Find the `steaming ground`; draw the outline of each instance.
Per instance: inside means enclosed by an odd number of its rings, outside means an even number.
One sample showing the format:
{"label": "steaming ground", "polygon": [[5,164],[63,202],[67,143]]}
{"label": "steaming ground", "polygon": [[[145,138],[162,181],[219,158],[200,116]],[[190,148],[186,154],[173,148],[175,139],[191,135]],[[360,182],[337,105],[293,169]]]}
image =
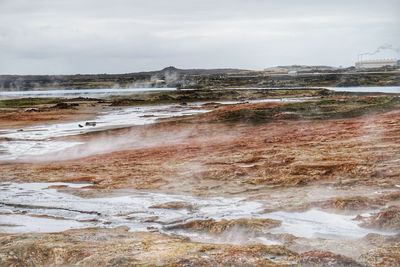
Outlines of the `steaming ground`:
{"label": "steaming ground", "polygon": [[[170,234],[176,234],[188,237],[195,241],[222,244],[250,244],[259,243],[268,245],[275,244],[285,244],[277,236],[281,234],[293,235],[299,238],[298,243],[305,244],[316,249],[326,242],[333,242],[337,245],[346,245],[346,241],[360,241],[369,234],[379,234],[385,236],[397,235],[395,231],[385,231],[360,227],[354,216],[331,213],[316,209],[298,212],[287,212],[283,211],[267,212],[264,210],[272,207],[268,201],[249,201],[242,197],[196,197],[185,195],[143,192],[121,192],[115,191],[112,195],[93,198],[84,198],[61,192],[56,189],[85,188],[91,184],[43,183],[5,183],[0,185],[0,189],[3,193],[0,198],[1,223],[0,232],[21,233],[38,232],[49,233],[89,227],[112,228],[120,226],[127,226],[132,231],[145,231],[150,230]],[[270,229],[251,229],[252,225],[240,224],[216,233],[205,233],[185,226],[195,221],[224,220],[232,221],[244,219],[250,220],[276,220],[277,224]],[[337,252],[332,246],[330,250]],[[345,255],[350,256],[349,250]],[[358,251],[359,255],[364,251]],[[277,193],[271,192],[272,196]],[[391,192],[389,190],[381,193]]]}
{"label": "steaming ground", "polygon": [[[57,153],[56,159],[73,158],[79,156],[83,157],[100,152],[105,152],[122,148],[129,136],[125,136],[124,140],[113,138],[111,143],[101,139],[96,139],[95,144],[79,142],[58,141],[57,139],[69,136],[80,135],[95,132],[99,132],[115,128],[122,128],[130,126],[151,124],[160,119],[198,114],[206,111],[198,108],[197,106],[193,107],[174,105],[162,105],[160,106],[147,106],[131,108],[119,109],[103,112],[98,116],[88,122],[82,121],[67,122],[34,126],[23,129],[7,129],[3,130],[0,136],[4,141],[0,143],[0,150],[2,153],[0,160],[29,160],[29,158],[40,156],[46,160],[51,159],[45,155]],[[84,148],[77,151],[64,151],[68,148],[75,147],[84,144]],[[67,153],[67,157],[61,157]]]}
{"label": "steaming ground", "polygon": [[[22,132],[9,129],[6,137],[29,141],[33,133],[37,134],[37,141],[53,143],[62,142],[77,144],[59,151],[50,150],[40,156],[24,155],[0,164],[0,238],[1,242],[0,263],[30,262],[41,265],[82,264],[94,264],[98,261],[118,263],[129,262],[186,265],[212,265],[221,261],[235,265],[300,265],[309,266],[316,262],[328,263],[334,266],[358,266],[364,264],[371,266],[392,266],[399,258],[400,171],[400,111],[396,108],[356,116],[324,119],[291,119],[289,111],[278,114],[267,122],[248,122],[249,110],[258,112],[282,107],[284,100],[259,103],[230,103],[225,106],[210,104],[148,106],[123,108],[93,117],[100,123],[93,128],[76,129],[77,122],[58,122],[51,124],[43,132],[40,123]],[[227,115],[244,116],[245,120],[234,122],[222,121]],[[342,99],[338,98],[334,104],[341,105]],[[375,99],[366,98],[367,103]]]}
{"label": "steaming ground", "polygon": [[[50,123],[21,128],[7,129],[0,130],[0,161],[10,161],[14,160],[25,161],[34,161],[63,160],[89,156],[94,154],[103,153],[129,148],[136,148],[159,144],[162,142],[181,142],[183,135],[187,135],[190,130],[186,130],[175,135],[164,133],[160,136],[142,137],[140,131],[133,130],[121,136],[112,136],[105,134],[91,142],[83,142],[76,138],[77,141],[72,141],[65,138],[71,136],[78,136],[91,133],[103,132],[108,130],[136,126],[153,124],[160,120],[170,118],[194,115],[208,112],[211,110],[201,106],[206,104],[206,102],[196,102],[196,103],[181,105],[176,104],[143,106],[128,108],[109,108],[105,111],[98,112],[97,116],[93,116],[87,121],[76,121],[70,122]],[[313,98],[282,98],[280,99],[264,99],[247,101],[251,103],[300,102],[308,100]],[[218,103],[226,105],[231,105],[239,103],[241,101],[223,101]]]}

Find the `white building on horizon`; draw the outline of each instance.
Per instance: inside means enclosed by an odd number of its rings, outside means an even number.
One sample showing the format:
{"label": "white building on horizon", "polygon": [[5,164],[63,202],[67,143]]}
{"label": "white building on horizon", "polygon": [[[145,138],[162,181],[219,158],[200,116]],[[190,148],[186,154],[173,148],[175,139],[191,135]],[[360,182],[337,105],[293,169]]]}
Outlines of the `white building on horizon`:
{"label": "white building on horizon", "polygon": [[400,60],[394,59],[375,59],[373,60],[367,60],[359,61],[355,63],[355,67],[358,69],[378,68],[390,66],[388,67],[399,67],[400,65]]}

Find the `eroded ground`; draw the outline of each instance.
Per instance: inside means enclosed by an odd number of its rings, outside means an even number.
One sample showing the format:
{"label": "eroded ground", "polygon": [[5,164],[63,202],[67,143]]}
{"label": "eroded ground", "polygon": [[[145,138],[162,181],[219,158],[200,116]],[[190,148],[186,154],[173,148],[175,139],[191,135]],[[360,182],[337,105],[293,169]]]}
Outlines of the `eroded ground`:
{"label": "eroded ground", "polygon": [[[60,197],[64,206],[53,204],[52,209],[89,214],[88,217],[77,219],[76,214],[62,214],[61,220],[66,218],[96,228],[75,230],[52,234],[2,234],[0,260],[6,265],[40,264],[121,265],[175,265],[179,266],[242,265],[364,266],[397,266],[400,253],[400,111],[398,98],[385,96],[330,96],[305,103],[264,103],[224,105],[212,104],[200,107],[210,111],[199,115],[163,121],[157,124],[110,130],[61,138],[83,143],[61,152],[16,162],[6,162],[0,165],[0,180],[9,187],[19,183],[56,182],[87,183],[83,189],[58,186],[51,196]],[[16,216],[56,217],[56,213],[39,211],[50,207],[46,201],[31,204],[28,191],[3,200],[2,216],[12,213]],[[108,203],[117,203],[108,209],[96,211],[95,206],[106,197]],[[125,204],[127,212],[110,212]],[[148,194],[168,194],[162,197]],[[58,195],[55,191],[72,197]],[[135,206],[142,199],[142,206]]]}

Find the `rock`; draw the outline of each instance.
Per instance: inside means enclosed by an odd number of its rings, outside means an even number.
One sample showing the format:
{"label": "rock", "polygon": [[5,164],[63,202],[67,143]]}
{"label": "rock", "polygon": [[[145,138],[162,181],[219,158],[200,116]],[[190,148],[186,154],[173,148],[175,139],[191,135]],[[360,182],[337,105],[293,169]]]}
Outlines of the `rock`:
{"label": "rock", "polygon": [[363,218],[363,223],[360,225],[364,227],[375,228],[385,230],[394,230],[399,231],[400,229],[400,207],[398,206],[392,206],[388,208],[386,208],[378,212],[369,217]]}
{"label": "rock", "polygon": [[372,233],[369,233],[364,237],[360,240],[370,243],[368,244],[372,244],[377,247],[384,246],[391,246],[395,245],[400,244],[400,233],[399,233],[396,235],[388,235]]}
{"label": "rock", "polygon": [[362,267],[363,265],[357,262],[350,258],[340,255],[335,254],[330,252],[322,251],[314,250],[316,251],[310,251],[300,254],[299,266],[310,267],[330,267],[328,266],[337,267]]}
{"label": "rock", "polygon": [[367,253],[360,256],[359,261],[363,263],[367,266],[376,267],[394,267],[399,266],[400,260],[400,246],[395,246],[391,247],[384,247],[376,249],[373,250]]}
{"label": "rock", "polygon": [[69,187],[66,185],[51,185],[47,187],[50,189],[66,189]]}
{"label": "rock", "polygon": [[29,108],[24,110],[26,111],[24,112],[39,112],[39,109],[37,108]]}
{"label": "rock", "polygon": [[148,225],[147,230],[150,232],[158,232],[159,230],[157,227],[149,226]]}
{"label": "rock", "polygon": [[145,218],[141,221],[146,222],[154,222],[158,220],[159,220],[159,216],[152,216]]}
{"label": "rock", "polygon": [[174,209],[178,210],[181,209],[185,209],[191,211],[195,210],[196,208],[195,206],[189,203],[180,201],[170,201],[172,202],[168,202],[160,204],[156,204],[149,207],[149,208],[162,209]]}
{"label": "rock", "polygon": [[207,108],[217,108],[221,106],[222,106],[222,104],[217,102],[208,102],[203,104],[202,103],[202,107]]}
{"label": "rock", "polygon": [[86,121],[85,126],[92,126],[92,127],[96,126],[96,122],[87,122]]}
{"label": "rock", "polygon": [[386,200],[387,201],[393,201],[400,200],[400,191],[396,191],[398,192],[392,192],[383,196],[382,199]]}
{"label": "rock", "polygon": [[60,102],[53,106],[53,108],[60,109],[65,109],[72,108],[80,105],[77,103],[70,103]]}
{"label": "rock", "polygon": [[68,103],[60,102],[61,103],[57,103],[54,107],[55,108],[62,109],[66,109],[70,107]]}
{"label": "rock", "polygon": [[213,219],[203,220],[194,220],[186,223],[174,225],[166,228],[171,229],[186,229],[198,231],[205,231],[211,234],[220,234],[226,231],[232,230],[234,228],[243,229],[251,232],[260,233],[265,229],[269,229],[277,227],[281,225],[281,221],[270,219],[253,219],[241,218],[243,219],[224,220],[217,221]]}
{"label": "rock", "polygon": [[371,199],[367,197],[357,196],[353,196],[355,197],[343,197],[333,198],[326,201],[315,203],[312,205],[317,206],[321,208],[328,209],[335,209],[344,211],[351,210],[351,211],[355,210],[359,211],[360,210],[368,210],[376,208],[384,204],[384,201],[380,200]]}

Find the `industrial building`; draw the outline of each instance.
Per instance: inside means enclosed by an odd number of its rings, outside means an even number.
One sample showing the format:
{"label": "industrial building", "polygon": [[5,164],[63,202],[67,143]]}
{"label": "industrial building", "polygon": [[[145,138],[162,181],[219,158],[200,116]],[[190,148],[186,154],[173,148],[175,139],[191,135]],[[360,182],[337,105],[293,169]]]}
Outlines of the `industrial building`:
{"label": "industrial building", "polygon": [[359,61],[355,63],[355,67],[358,69],[368,69],[372,68],[391,67],[400,67],[400,60],[394,59],[378,59],[374,60],[367,60]]}

